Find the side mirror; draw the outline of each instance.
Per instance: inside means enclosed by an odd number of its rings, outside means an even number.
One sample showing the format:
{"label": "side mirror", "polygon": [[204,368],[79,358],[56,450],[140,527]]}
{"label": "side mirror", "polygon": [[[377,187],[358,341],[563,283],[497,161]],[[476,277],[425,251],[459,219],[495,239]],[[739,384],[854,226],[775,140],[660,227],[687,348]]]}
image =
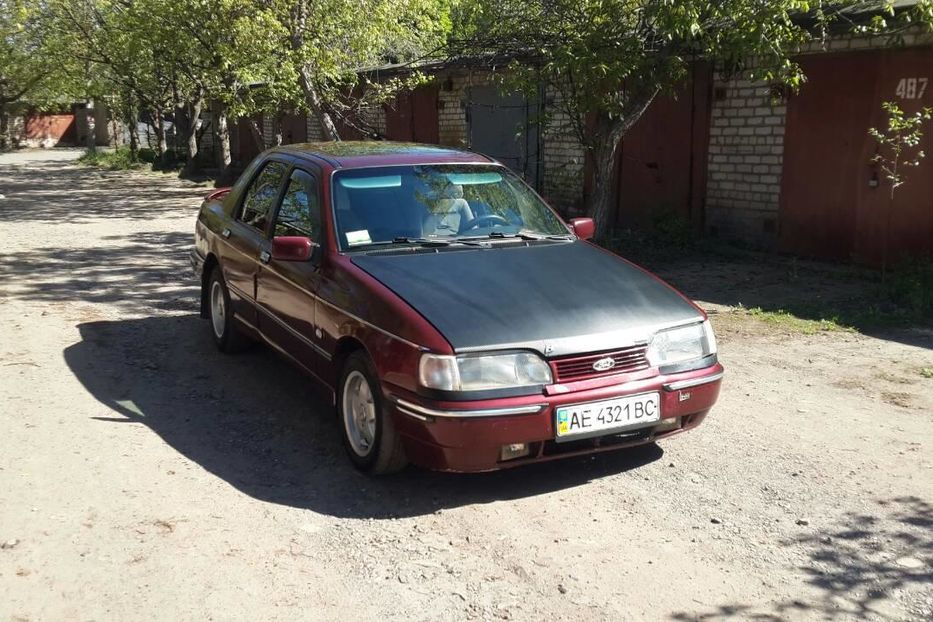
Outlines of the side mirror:
{"label": "side mirror", "polygon": [[278,236],[273,238],[272,247],[272,258],[281,261],[306,261],[311,258],[314,246],[310,238],[301,236]]}
{"label": "side mirror", "polygon": [[592,239],[595,232],[595,224],[592,218],[575,218],[570,221],[570,225],[576,235],[580,238],[586,240]]}

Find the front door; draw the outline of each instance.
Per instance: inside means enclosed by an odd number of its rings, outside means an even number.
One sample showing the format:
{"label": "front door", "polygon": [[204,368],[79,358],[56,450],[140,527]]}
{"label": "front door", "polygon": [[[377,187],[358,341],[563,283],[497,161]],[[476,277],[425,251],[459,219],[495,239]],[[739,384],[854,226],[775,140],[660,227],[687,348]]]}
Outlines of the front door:
{"label": "front door", "polygon": [[266,233],[269,221],[279,197],[288,167],[283,162],[269,161],[255,176],[244,193],[242,201],[235,211],[235,219],[221,232],[226,243],[221,248],[221,262],[224,278],[229,290],[236,315],[249,324],[256,327],[255,301],[259,254],[266,244]]}
{"label": "front door", "polygon": [[[320,279],[320,261],[323,254],[321,247],[317,247],[309,261],[280,261],[267,252],[262,254],[258,282],[258,294],[259,326],[264,335],[276,346],[316,375],[320,376],[325,354],[316,343],[318,339],[315,335],[315,295]],[[298,236],[310,238],[314,244],[323,244],[321,221],[321,203],[318,179],[307,171],[295,168],[289,177],[287,186],[274,217],[272,236]]]}

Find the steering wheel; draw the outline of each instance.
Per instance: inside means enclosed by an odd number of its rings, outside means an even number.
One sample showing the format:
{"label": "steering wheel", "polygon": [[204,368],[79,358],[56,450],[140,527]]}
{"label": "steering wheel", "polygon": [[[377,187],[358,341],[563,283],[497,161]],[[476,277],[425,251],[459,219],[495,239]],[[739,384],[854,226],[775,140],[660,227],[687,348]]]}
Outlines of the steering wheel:
{"label": "steering wheel", "polygon": [[505,218],[496,214],[489,214],[477,217],[463,224],[460,228],[460,232],[463,232],[478,228],[487,224],[498,224],[506,226],[510,226],[512,224]]}

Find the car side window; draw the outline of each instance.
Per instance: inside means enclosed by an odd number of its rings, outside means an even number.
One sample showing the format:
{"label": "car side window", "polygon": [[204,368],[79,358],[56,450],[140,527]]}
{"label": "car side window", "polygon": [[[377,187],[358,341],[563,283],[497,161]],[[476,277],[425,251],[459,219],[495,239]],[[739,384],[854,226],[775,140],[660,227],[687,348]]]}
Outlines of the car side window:
{"label": "car side window", "polygon": [[304,171],[295,169],[292,173],[280,207],[277,214],[274,229],[274,236],[306,236],[318,242],[321,237],[321,210],[317,183],[314,177]]}
{"label": "car side window", "polygon": [[264,232],[279,193],[287,168],[284,163],[272,161],[268,163],[255,178],[247,190],[242,206],[239,218],[244,223]]}

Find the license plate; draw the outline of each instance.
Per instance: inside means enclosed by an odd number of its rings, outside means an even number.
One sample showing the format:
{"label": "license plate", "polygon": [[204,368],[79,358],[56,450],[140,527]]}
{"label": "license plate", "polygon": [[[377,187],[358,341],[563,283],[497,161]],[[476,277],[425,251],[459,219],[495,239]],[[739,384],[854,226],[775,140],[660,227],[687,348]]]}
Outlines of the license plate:
{"label": "license plate", "polygon": [[659,394],[655,392],[595,402],[560,407],[556,410],[557,430],[557,439],[561,440],[582,435],[593,436],[642,427],[660,420],[660,401]]}

